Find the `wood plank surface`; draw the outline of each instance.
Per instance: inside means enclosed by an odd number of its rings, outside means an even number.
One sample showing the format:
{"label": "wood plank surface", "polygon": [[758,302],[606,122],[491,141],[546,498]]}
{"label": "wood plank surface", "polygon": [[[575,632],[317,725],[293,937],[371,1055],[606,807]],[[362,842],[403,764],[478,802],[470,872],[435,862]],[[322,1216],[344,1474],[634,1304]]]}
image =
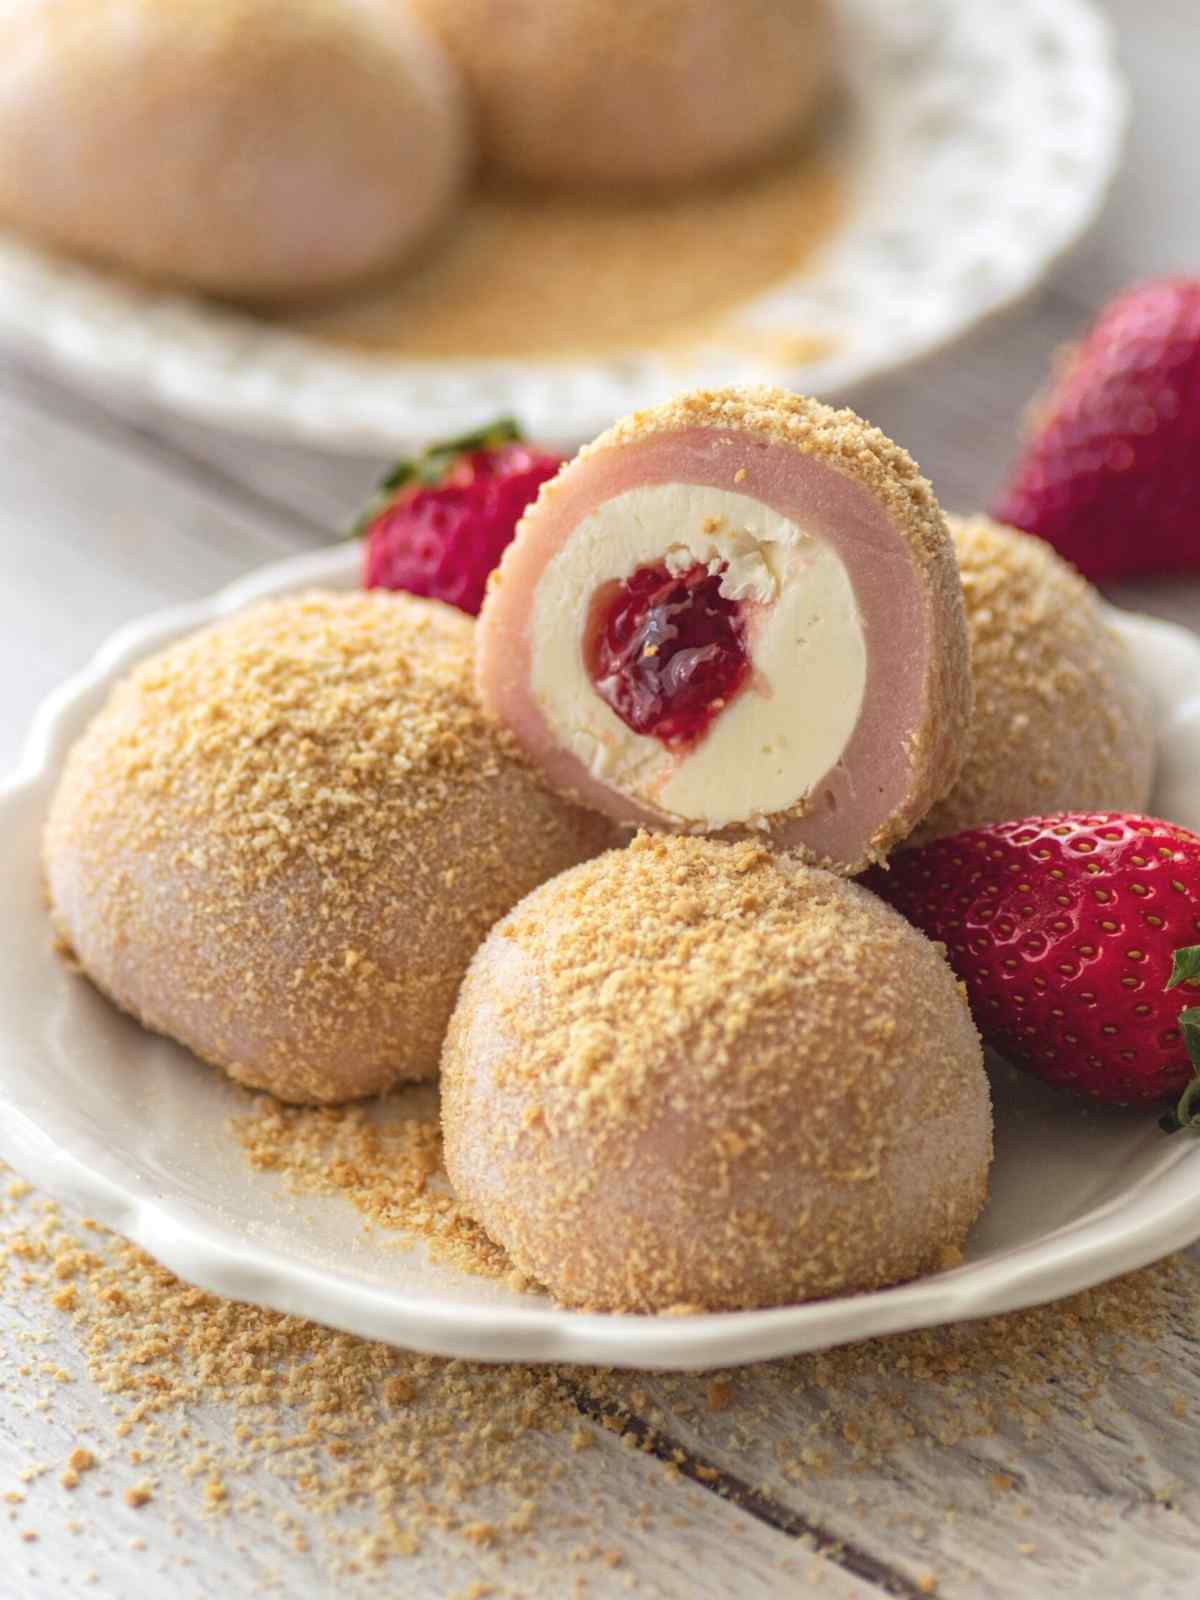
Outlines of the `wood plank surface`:
{"label": "wood plank surface", "polygon": [[[1011,1319],[718,1375],[563,1374],[556,1401],[575,1425],[521,1436],[518,1461],[538,1488],[538,1521],[525,1537],[497,1544],[462,1531],[506,1510],[491,1490],[464,1494],[451,1527],[431,1528],[414,1555],[373,1568],[351,1538],[373,1515],[371,1501],[322,1522],[274,1471],[246,1470],[229,1504],[208,1505],[200,1484],[166,1477],[144,1507],[123,1498],[145,1475],[134,1438],[115,1434],[114,1402],[89,1377],[86,1333],[12,1262],[0,1293],[0,1498],[0,1600],[95,1594],[110,1600],[236,1600],[255,1595],[454,1595],[833,1596],[1089,1596],[1093,1600],[1182,1600],[1200,1593],[1200,1318],[1200,1258],[1190,1251],[1124,1285]],[[138,424],[8,359],[0,363],[0,770],[12,766],[34,704],[117,625],[152,608],[200,595],[264,562],[339,535],[381,464],[241,441],[164,417]],[[1128,160],[1101,225],[1033,300],[932,361],[845,397],[912,448],[951,508],[985,504],[1012,458],[1019,416],[1057,346],[1072,337],[1108,294],[1132,277],[1161,270],[1200,270],[1200,132],[1195,83],[1200,61],[1200,15],[1193,0],[1110,0],[1137,106]],[[1121,598],[1200,626],[1200,587],[1174,583],[1131,586]],[[219,1400],[189,1415],[197,1450],[229,1455],[240,1423],[237,1408]],[[68,1456],[82,1441],[103,1460],[71,1490],[58,1481]],[[24,1206],[0,1214],[0,1251],[28,1227]]]}

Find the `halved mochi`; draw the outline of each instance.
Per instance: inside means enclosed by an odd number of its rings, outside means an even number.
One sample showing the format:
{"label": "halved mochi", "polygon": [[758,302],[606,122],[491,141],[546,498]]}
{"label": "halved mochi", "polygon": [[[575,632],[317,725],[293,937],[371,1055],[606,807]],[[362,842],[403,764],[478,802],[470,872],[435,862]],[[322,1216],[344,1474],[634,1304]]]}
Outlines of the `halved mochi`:
{"label": "halved mochi", "polygon": [[930,487],[908,455],[858,416],[774,388],[697,392],[618,422],[541,489],[495,575],[480,616],[476,658],[483,707],[508,726],[556,787],[627,824],[734,836],[757,832],[839,870],[855,871],[906,836],[958,777],[972,707],[962,593],[950,535]]}

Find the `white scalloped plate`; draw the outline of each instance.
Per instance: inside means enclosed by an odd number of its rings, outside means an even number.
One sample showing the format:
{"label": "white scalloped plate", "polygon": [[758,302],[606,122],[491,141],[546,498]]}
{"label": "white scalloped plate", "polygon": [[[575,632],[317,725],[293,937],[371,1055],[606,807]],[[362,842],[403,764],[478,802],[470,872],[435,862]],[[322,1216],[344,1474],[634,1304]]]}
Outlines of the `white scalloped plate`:
{"label": "white scalloped plate", "polygon": [[[199,604],[162,613],[124,629],[40,710],[19,775],[0,794],[0,1081],[0,1156],[36,1184],[133,1239],[185,1279],[227,1296],[259,1303],[402,1346],[454,1356],[504,1360],[551,1359],[646,1367],[694,1368],[743,1362],[1037,1304],[1134,1268],[1200,1237],[1200,1140],[1160,1134],[1153,1115],[1083,1109],[997,1062],[992,1073],[998,1135],[989,1202],[959,1268],[893,1290],[765,1311],[682,1317],[582,1315],[432,1262],[385,1233],[369,1233],[341,1197],[287,1197],[275,1177],[250,1170],[228,1130],[229,1116],[246,1111],[247,1097],[220,1074],[122,1016],[54,956],[41,901],[39,829],[65,752],[127,666],[179,635],[261,596],[318,584],[350,588],[358,579],[358,550],[345,546],[275,565]],[[1200,831],[1200,695],[1178,687],[1200,683],[1200,639],[1174,625],[1114,612],[1153,695],[1161,757],[1155,809]]]}
{"label": "white scalloped plate", "polygon": [[713,347],[692,356],[632,351],[599,361],[419,362],[361,355],[183,296],[157,293],[38,251],[0,232],[0,340],[136,412],[164,408],[217,426],[349,451],[381,451],[453,434],[502,413],[516,413],[533,436],[575,445],[624,412],[698,384],[775,380],[805,392],[829,394],[929,353],[1027,292],[1095,217],[1118,158],[1127,109],[1107,28],[1085,0],[842,0],[853,145],[853,193],[845,225],[811,268],[739,309],[739,323],[758,332],[827,339],[829,354],[802,365]]}

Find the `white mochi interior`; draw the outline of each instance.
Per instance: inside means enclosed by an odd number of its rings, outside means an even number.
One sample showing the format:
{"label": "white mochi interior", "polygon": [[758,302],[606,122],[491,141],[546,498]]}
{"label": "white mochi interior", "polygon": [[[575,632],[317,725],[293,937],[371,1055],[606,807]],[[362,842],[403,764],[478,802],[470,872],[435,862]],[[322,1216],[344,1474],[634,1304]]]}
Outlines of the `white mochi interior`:
{"label": "white mochi interior", "polygon": [[[603,503],[581,521],[542,573],[533,603],[532,694],[556,737],[599,778],[676,824],[712,827],[756,822],[794,806],[837,763],[859,720],[866,678],[866,651],[857,603],[846,569],[832,546],[757,500],[733,491],[671,482],[628,490]],[[647,566],[663,563],[678,572],[700,563],[723,575],[721,593],[746,602],[751,679],[692,751],[680,755],[629,728],[596,692],[582,655],[588,608],[597,589]]]}

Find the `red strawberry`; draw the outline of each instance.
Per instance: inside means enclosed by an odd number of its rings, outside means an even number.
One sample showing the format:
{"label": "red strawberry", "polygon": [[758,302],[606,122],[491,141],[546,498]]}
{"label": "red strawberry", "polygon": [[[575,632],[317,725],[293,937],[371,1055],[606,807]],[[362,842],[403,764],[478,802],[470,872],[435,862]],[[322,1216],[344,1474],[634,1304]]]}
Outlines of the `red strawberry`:
{"label": "red strawberry", "polygon": [[1035,429],[1006,489],[992,507],[993,517],[1043,537],[1090,579],[1100,582],[1145,573],[1200,569],[1200,278],[1159,279],[1136,285],[1111,302],[1066,362],[1037,411]]}
{"label": "red strawberry", "polygon": [[1064,813],[984,826],[893,855],[887,870],[874,868],[861,880],[947,949],[948,960],[965,984],[979,1030],[997,1051],[1049,1082],[1112,1104],[1149,1103],[1176,1095],[1196,1079],[1189,1049],[1200,1046],[1200,1006],[1180,1012],[1179,998],[1165,992],[1176,983],[1200,979],[1200,837],[1179,826],[1153,818],[1117,813]]}
{"label": "red strawberry", "polygon": [[565,458],[524,444],[515,423],[506,418],[477,433],[432,447],[419,459],[400,462],[387,474],[353,532],[366,535],[365,587],[397,589],[443,601],[475,616],[479,612],[488,578],[514,535],[517,523],[543,482],[555,475]]}

